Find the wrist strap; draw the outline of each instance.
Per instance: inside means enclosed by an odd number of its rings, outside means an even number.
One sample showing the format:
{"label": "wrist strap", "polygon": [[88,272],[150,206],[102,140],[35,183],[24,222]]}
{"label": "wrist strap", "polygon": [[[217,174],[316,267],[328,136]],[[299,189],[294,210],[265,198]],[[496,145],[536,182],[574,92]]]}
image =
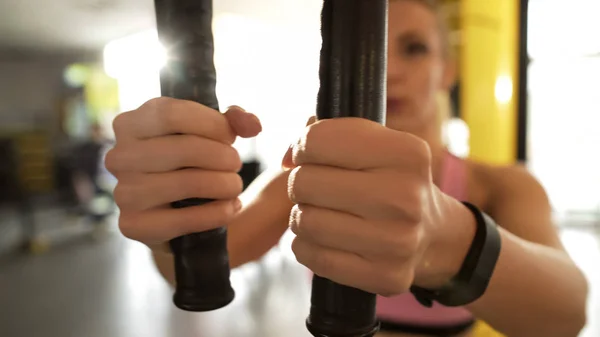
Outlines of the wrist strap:
{"label": "wrist strap", "polygon": [[411,291],[417,300],[423,305],[427,307],[432,307],[434,301],[446,306],[463,306],[473,302],[480,298],[486,291],[496,265],[501,249],[501,238],[496,223],[486,214],[481,211],[475,206],[467,202],[462,202],[473,214],[475,218],[477,227],[473,242],[458,274],[446,285],[440,289],[436,290],[429,290],[415,286],[411,287]]}

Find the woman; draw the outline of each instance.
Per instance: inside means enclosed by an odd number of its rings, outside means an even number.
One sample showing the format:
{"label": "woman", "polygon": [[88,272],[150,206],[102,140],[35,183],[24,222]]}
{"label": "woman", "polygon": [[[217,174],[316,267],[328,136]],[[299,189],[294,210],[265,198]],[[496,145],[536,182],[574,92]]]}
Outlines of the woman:
{"label": "woman", "polygon": [[[438,8],[432,0],[392,0],[390,4],[390,24],[387,128],[366,120],[349,118],[312,123],[298,143],[293,145],[284,158],[284,171],[266,185],[253,201],[243,207],[238,198],[242,184],[237,172],[242,162],[231,145],[236,137],[253,137],[261,131],[260,123],[255,116],[235,107],[222,114],[195,103],[163,98],[152,100],[136,110],[120,115],[114,123],[117,144],[107,157],[107,166],[120,181],[114,194],[121,209],[120,228],[127,237],[143,242],[153,249],[158,267],[167,279],[173,280],[172,259],[165,242],[180,235],[207,230],[225,222],[229,228],[229,250],[232,268],[259,258],[277,243],[289,225],[296,235],[293,246],[298,261],[318,274],[338,282],[379,294],[378,315],[397,336],[435,334],[470,335],[474,316],[510,337],[553,336],[576,336],[585,324],[586,280],[565,252],[551,222],[550,206],[543,187],[520,167],[495,167],[456,158],[448,154],[441,139],[441,123],[435,102],[439,92],[447,92],[453,84],[455,75],[447,39]],[[485,211],[501,226],[502,249],[489,287],[481,298],[463,308],[423,307],[407,292],[412,285],[432,290],[443,286],[458,272],[473,239],[476,227],[472,214],[460,201],[467,201]],[[220,200],[204,206],[175,210],[168,206],[170,202],[191,197],[210,198]]]}

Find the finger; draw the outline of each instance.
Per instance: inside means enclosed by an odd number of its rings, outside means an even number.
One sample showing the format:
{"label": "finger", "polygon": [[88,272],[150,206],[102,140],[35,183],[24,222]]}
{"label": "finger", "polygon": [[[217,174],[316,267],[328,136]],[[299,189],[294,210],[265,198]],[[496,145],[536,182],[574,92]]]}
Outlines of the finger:
{"label": "finger", "polygon": [[422,204],[426,191],[420,186],[421,182],[411,177],[404,178],[401,173],[381,170],[377,172],[356,171],[324,166],[307,165],[295,168],[290,174],[288,181],[288,196],[294,204],[305,204],[352,214],[367,219],[378,221],[398,221],[402,218],[409,223],[418,223],[421,218]]}
{"label": "finger", "polygon": [[172,254],[172,251],[170,247],[169,242],[162,242],[164,243],[154,244],[148,244],[148,248],[149,247],[151,251],[160,253],[165,254]]}
{"label": "finger", "polygon": [[216,141],[192,135],[173,135],[125,144],[119,144],[106,155],[106,168],[114,174],[121,172],[151,173],[164,172],[189,167],[202,168],[208,170],[237,172],[242,168],[242,163],[238,153],[233,147]]}
{"label": "finger", "polygon": [[241,194],[243,186],[242,178],[235,173],[188,169],[164,173],[136,175],[120,181],[114,192],[116,204],[123,209],[134,211],[147,210],[176,201],[192,198],[215,199],[235,199]]}
{"label": "finger", "polygon": [[[284,170],[288,170],[294,167],[293,157],[293,153],[294,147],[297,144],[291,144],[287,151],[286,152],[282,160],[282,167]],[[314,117],[310,117],[306,125],[306,126],[310,126],[316,122],[316,117],[312,116]]]}
{"label": "finger", "polygon": [[375,294],[390,295],[394,293],[398,293],[400,288],[404,287],[404,278],[411,275],[403,275],[400,277],[396,277],[395,269],[389,268],[381,268],[382,265],[372,263],[357,255],[337,250],[326,248],[301,239],[296,237],[292,244],[292,249],[298,262],[313,271],[316,275],[326,278],[342,285],[352,287]]}
{"label": "finger", "polygon": [[387,128],[377,123],[361,118],[339,118],[335,119],[322,120],[308,127],[306,134],[294,148],[293,159],[295,165],[314,164],[325,165],[357,170],[364,170],[385,167],[395,167],[401,164],[406,164],[409,158],[408,164],[415,162],[419,164],[430,162],[430,151],[426,142],[412,135]]}
{"label": "finger", "polygon": [[138,109],[124,113],[115,118],[113,125],[117,142],[139,139],[145,139],[173,134],[189,134],[207,138],[227,144],[232,144],[235,140],[236,136],[225,117],[219,112],[203,105],[191,101],[163,97],[153,99],[145,103]]}
{"label": "finger", "polygon": [[288,149],[285,154],[282,160],[282,167],[286,172],[294,167],[294,165],[292,157],[292,152],[294,147],[293,143]]}
{"label": "finger", "polygon": [[411,227],[405,228],[400,223],[367,221],[362,218],[346,213],[305,205],[295,205],[290,216],[290,227],[293,233],[302,239],[324,247],[354,253],[368,260],[374,261],[402,258],[409,258],[415,253],[420,241],[416,231]]}
{"label": "finger", "polygon": [[256,115],[247,112],[243,109],[237,106],[231,106],[228,110],[224,115],[225,116],[234,132],[241,137],[246,138],[254,137],[259,134],[262,130],[262,126],[260,121]]}
{"label": "finger", "polygon": [[142,212],[122,212],[119,221],[119,227],[124,236],[144,243],[148,245],[156,245],[183,235],[202,232],[221,227],[229,223],[241,208],[241,202],[237,199],[233,200],[215,201],[204,205],[185,208],[176,209],[168,207]]}

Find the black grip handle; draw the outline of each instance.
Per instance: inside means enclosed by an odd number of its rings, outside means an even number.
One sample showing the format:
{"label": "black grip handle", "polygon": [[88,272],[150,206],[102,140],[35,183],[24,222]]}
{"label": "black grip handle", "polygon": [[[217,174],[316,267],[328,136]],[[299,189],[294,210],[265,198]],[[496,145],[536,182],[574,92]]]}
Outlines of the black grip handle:
{"label": "black grip handle", "polygon": [[[322,15],[322,35],[323,43],[321,52],[320,85],[317,106],[317,119],[323,119],[345,117],[359,117],[385,124],[386,109],[388,0],[324,0]],[[376,295],[357,289],[338,284],[316,275],[313,278],[310,314],[306,322],[308,330],[316,337],[367,337],[374,336],[380,328],[376,316]]]}
{"label": "black grip handle", "polygon": [[[219,106],[216,94],[216,72],[214,64],[214,45],[212,29],[212,0],[155,0],[155,6],[159,39],[167,49],[169,55],[166,65],[161,72],[161,90],[163,96],[194,101],[219,111]],[[170,242],[174,257],[176,284],[174,303],[178,308],[188,311],[209,311],[221,308],[229,304],[234,298],[235,294],[230,282],[230,271],[227,247],[227,232],[224,227],[201,233],[196,233],[176,238]],[[178,208],[199,206],[212,201],[205,199],[190,199],[173,203],[171,207]]]}

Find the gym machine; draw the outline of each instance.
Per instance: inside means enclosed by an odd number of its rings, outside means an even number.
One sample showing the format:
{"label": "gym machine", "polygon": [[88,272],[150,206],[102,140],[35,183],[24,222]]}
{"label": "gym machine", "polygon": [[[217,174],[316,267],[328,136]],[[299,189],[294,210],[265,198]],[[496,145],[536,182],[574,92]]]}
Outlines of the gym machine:
{"label": "gym machine", "polygon": [[[384,124],[386,107],[387,40],[388,0],[324,0],[322,11],[322,40],[321,61],[319,73],[320,83],[316,113],[318,119],[349,117],[360,117]],[[163,96],[194,101],[219,111],[219,106],[215,91],[216,83],[216,72],[214,64],[214,43],[212,30],[213,0],[155,0],[158,33],[160,41],[169,50],[170,58],[161,73],[161,90]],[[230,274],[228,253],[226,248],[227,230],[222,228],[175,238],[170,244],[175,258],[176,289],[173,303],[182,310],[200,312],[215,310],[227,306],[236,296],[229,280]],[[306,321],[307,328],[314,337],[370,337],[375,335],[380,327],[375,315],[376,295],[357,289],[341,285],[315,275],[313,279],[310,314]],[[173,203],[173,207],[180,208],[203,204],[212,200],[191,199]]]}

